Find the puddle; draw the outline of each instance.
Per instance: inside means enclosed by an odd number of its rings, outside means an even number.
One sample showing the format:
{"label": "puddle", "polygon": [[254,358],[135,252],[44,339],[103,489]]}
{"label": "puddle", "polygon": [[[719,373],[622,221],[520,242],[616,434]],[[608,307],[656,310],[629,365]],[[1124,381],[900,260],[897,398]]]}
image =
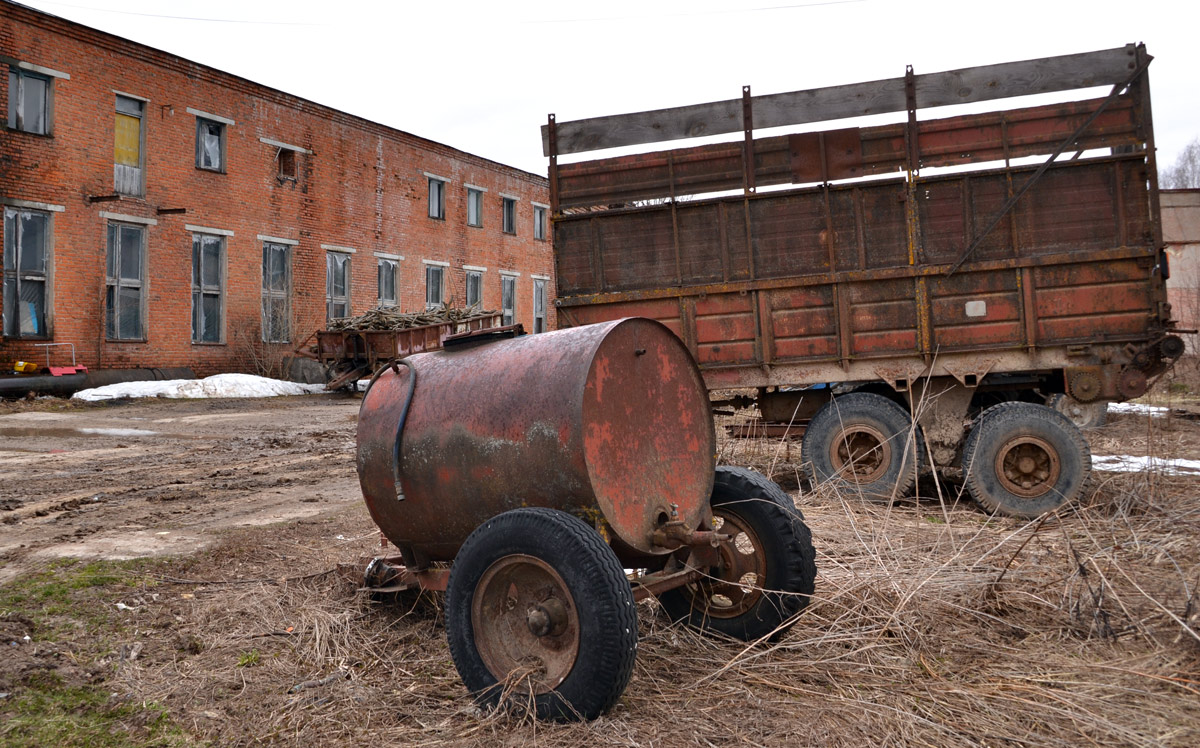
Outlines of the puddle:
{"label": "puddle", "polygon": [[[177,439],[213,439],[222,437],[212,435],[190,434],[174,434],[142,429],[114,428],[91,428],[83,427],[77,428],[22,426],[18,427],[2,426],[0,430],[0,437],[66,438],[115,437],[155,437]],[[3,449],[20,449],[7,446]]]}

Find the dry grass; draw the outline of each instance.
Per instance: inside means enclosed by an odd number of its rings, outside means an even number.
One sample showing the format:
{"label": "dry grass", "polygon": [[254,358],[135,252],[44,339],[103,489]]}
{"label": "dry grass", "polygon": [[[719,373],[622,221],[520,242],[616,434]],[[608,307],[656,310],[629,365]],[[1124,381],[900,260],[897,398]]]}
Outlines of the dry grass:
{"label": "dry grass", "polygon": [[[448,655],[438,598],[410,598],[385,604],[370,601],[332,568],[373,551],[373,526],[361,508],[321,520],[238,533],[218,551],[175,564],[136,624],[147,645],[144,657],[121,665],[112,689],[136,699],[164,703],[180,726],[221,746],[272,743],[288,745],[687,746],[767,745],[908,746],[1191,746],[1200,744],[1200,518],[1196,479],[1150,474],[1097,474],[1086,501],[1061,515],[1033,522],[989,518],[944,486],[943,498],[892,504],[866,503],[822,487],[797,499],[814,533],[819,567],[816,596],[789,635],[774,647],[715,640],[667,623],[651,601],[640,606],[641,638],[634,678],[615,711],[592,723],[561,725],[478,711],[468,698]],[[769,471],[797,495],[799,446],[779,440],[720,440],[723,460]]]}

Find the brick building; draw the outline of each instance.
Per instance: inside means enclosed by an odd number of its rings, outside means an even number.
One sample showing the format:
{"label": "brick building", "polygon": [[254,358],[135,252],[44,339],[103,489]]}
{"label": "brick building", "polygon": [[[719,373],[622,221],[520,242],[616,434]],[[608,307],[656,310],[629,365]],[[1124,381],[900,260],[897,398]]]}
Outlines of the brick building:
{"label": "brick building", "polygon": [[[385,304],[411,311],[442,301],[501,310],[532,332],[554,325],[546,179],[333,109],[88,27],[0,0],[0,61],[7,75],[0,87],[0,110],[8,113],[0,137],[0,206],[4,211],[3,320],[0,365],[18,359],[45,362],[39,343],[72,343],[79,362],[93,368],[192,366],[198,374],[252,369],[256,361],[284,355],[327,320]],[[57,363],[69,358],[66,349],[52,349]]]}
{"label": "brick building", "polygon": [[[1170,276],[1167,281],[1168,298],[1172,306],[1173,315],[1183,329],[1195,329],[1200,326],[1200,189],[1162,190],[1160,197],[1163,235],[1169,257]],[[1186,335],[1191,354],[1199,353],[1197,335]]]}

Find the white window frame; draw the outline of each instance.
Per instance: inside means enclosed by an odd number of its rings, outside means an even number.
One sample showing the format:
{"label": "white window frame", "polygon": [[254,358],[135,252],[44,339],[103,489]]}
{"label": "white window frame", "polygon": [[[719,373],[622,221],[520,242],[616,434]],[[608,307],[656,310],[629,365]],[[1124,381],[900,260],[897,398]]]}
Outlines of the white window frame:
{"label": "white window frame", "polygon": [[[148,100],[122,93],[115,93],[114,115],[122,115],[136,118],[138,122],[138,163],[136,167],[128,165],[114,163],[113,184],[115,193],[138,197],[145,195],[145,182],[146,110],[145,105]],[[135,170],[136,174],[126,178],[136,180],[136,184],[128,191],[121,188],[125,182],[122,175],[126,169]],[[136,112],[121,110],[122,99],[136,103]]]}
{"label": "white window frame", "polygon": [[[197,115],[196,119],[195,142],[195,167],[201,170],[219,173],[227,173],[227,145],[229,122],[214,118],[210,115]],[[218,154],[219,162],[216,166],[204,165],[204,153],[202,137],[202,133],[206,126],[219,126],[218,145]]]}
{"label": "white window frame", "polygon": [[548,237],[549,221],[548,223],[549,206],[541,203],[533,202],[533,209],[534,222],[533,235],[535,240],[545,241]]}
{"label": "white window frame", "polygon": [[[445,303],[445,277],[449,263],[439,261],[423,260],[425,271],[425,283],[426,299],[425,306],[426,310],[436,309]],[[436,286],[430,281],[433,277],[437,278]],[[436,288],[436,294],[431,292]]]}
{"label": "white window frame", "polygon": [[543,276],[532,275],[533,284],[533,334],[547,332],[547,320],[548,278]]}
{"label": "white window frame", "polygon": [[502,232],[506,234],[513,235],[517,235],[517,207],[518,199],[512,196],[501,194],[502,208]]}
{"label": "white window frame", "polygon": [[[506,326],[516,324],[517,294],[517,280],[521,274],[508,271],[500,271],[501,287],[501,303],[502,325]],[[505,286],[511,283],[511,292],[509,296],[511,304],[508,308],[504,306],[505,300]]]}
{"label": "white window frame", "polygon": [[433,174],[425,173],[428,181],[428,214],[431,219],[438,220],[445,220],[446,212],[446,189],[450,180]]}
{"label": "white window frame", "polygon": [[[9,64],[8,108],[7,125],[10,130],[45,136],[54,136],[54,100],[55,78],[69,79],[69,75],[43,67],[21,62]],[[34,79],[44,83],[45,91],[42,107],[43,129],[39,131],[26,127],[27,114],[24,110],[25,99],[24,94],[25,80]]]}
{"label": "white window frame", "polygon": [[[464,298],[466,306],[478,305],[482,306],[483,292],[483,274],[487,268],[475,266],[464,266],[465,284],[464,288],[465,294]],[[478,296],[473,303],[471,296],[472,279],[474,279]]]}
{"label": "white window frame", "polygon": [[[292,263],[293,247],[299,244],[294,240],[283,240],[276,237],[259,235],[258,239],[262,242],[263,254],[263,272],[261,330],[261,340],[265,343],[290,343],[292,330],[291,309],[292,275]],[[274,251],[281,248],[283,257],[283,289],[270,288],[268,284],[268,251]],[[283,309],[282,335],[275,334],[267,309],[272,301],[281,301]]]}
{"label": "white window frame", "polygon": [[[473,227],[482,227],[484,224],[483,218],[484,208],[484,202],[483,197],[488,189],[469,184],[466,185],[467,193],[467,225]],[[472,220],[472,214],[474,214],[474,220]]]}
{"label": "white window frame", "polygon": [[[336,318],[347,317],[351,315],[352,282],[351,253],[338,249],[331,249],[331,245],[322,245],[326,250],[326,319],[331,320]],[[344,277],[345,295],[341,296],[334,294],[334,277],[333,272],[335,268],[331,265],[331,261],[341,264],[344,269]],[[333,311],[334,304],[344,304],[346,314],[334,316]]]}
{"label": "white window frame", "polygon": [[[378,307],[397,307],[399,303],[399,285],[398,281],[399,275],[399,263],[397,259],[390,257],[381,257],[377,252],[377,271]],[[388,272],[391,276],[391,298],[386,298],[384,294],[383,281]]]}

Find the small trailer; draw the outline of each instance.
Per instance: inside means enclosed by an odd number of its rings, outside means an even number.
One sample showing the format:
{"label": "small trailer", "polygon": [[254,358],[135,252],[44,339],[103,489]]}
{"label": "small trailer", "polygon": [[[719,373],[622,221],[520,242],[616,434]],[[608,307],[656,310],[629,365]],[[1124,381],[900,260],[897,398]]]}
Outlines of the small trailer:
{"label": "small trailer", "polygon": [[591,720],[614,705],[630,680],[638,641],[636,600],[655,594],[672,619],[748,641],[778,638],[790,627],[814,590],[815,558],[810,533],[792,499],[775,484],[748,469],[715,466],[715,438],[708,396],[695,364],[678,338],[652,319],[627,319],[535,335],[515,336],[512,330],[486,330],[448,338],[442,351],[413,355],[380,370],[365,393],[358,418],[358,473],[368,511],[399,554],[374,559],[365,572],[365,587],[377,592],[415,589],[446,592],[445,617],[451,656],[467,688],[486,706],[511,701],[528,705],[541,718]]}

